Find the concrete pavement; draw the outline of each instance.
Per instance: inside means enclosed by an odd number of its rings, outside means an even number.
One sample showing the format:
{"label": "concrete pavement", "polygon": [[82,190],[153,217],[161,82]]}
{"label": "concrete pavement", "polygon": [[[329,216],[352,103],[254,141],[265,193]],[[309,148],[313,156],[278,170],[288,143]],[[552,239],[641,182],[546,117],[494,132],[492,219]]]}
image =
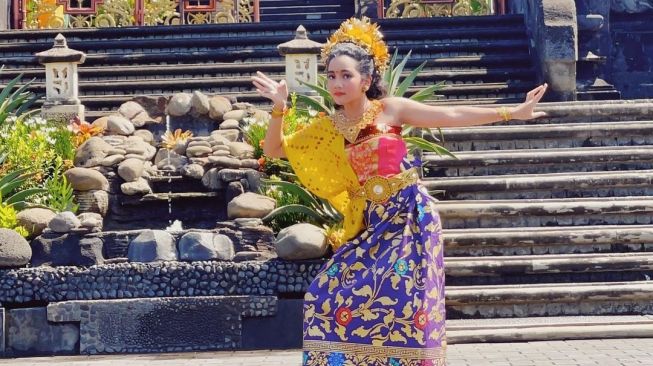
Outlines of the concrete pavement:
{"label": "concrete pavement", "polygon": [[[563,366],[653,366],[653,339],[605,339],[599,340],[549,341],[542,342],[457,344],[448,347],[448,366]],[[196,353],[149,354],[143,355],[44,357],[34,358],[4,359],[0,360],[0,365],[27,366],[139,366],[292,366],[301,365],[301,350],[286,350],[279,351],[200,352]]]}

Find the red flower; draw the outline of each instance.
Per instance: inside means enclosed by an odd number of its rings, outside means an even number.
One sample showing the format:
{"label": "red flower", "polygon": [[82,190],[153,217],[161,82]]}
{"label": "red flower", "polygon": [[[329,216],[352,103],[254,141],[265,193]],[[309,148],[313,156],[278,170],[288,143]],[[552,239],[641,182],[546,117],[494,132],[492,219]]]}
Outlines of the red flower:
{"label": "red flower", "polygon": [[426,326],[428,322],[428,318],[426,312],[422,310],[420,310],[416,312],[413,320],[415,327],[421,330],[423,330]]}
{"label": "red flower", "polygon": [[346,307],[340,307],[336,312],[336,322],[341,325],[343,326],[347,326],[352,320],[352,314],[350,309]]}
{"label": "red flower", "polygon": [[261,157],[258,159],[259,169],[264,169],[266,161],[265,157]]}

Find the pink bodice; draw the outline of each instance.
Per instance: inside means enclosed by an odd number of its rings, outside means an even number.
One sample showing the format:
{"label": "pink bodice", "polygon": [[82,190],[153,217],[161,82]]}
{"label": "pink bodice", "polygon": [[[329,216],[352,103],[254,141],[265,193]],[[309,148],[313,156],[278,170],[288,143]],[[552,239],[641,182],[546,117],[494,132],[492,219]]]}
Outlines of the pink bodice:
{"label": "pink bodice", "polygon": [[358,177],[359,182],[362,184],[370,178],[377,175],[385,177],[395,175],[401,171],[401,163],[407,153],[407,149],[405,143],[401,137],[401,127],[396,126],[378,125],[370,125],[361,131],[356,142],[346,146],[347,154],[351,165]]}

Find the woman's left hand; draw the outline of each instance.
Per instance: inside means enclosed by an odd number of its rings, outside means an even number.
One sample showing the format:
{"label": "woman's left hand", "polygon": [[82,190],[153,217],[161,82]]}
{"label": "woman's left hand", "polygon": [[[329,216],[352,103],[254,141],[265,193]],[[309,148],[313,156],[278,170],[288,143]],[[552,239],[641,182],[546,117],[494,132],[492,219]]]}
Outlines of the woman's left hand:
{"label": "woman's left hand", "polygon": [[546,112],[534,112],[534,108],[541,99],[548,88],[548,84],[545,83],[530,91],[527,94],[526,100],[521,104],[517,106],[511,111],[511,115],[512,119],[527,120],[546,116]]}

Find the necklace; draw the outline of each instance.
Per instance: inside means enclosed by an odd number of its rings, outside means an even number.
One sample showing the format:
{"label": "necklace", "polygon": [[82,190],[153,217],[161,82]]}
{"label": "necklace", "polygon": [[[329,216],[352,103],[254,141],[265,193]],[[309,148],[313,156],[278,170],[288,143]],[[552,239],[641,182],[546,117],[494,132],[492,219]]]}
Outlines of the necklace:
{"label": "necklace", "polygon": [[360,117],[351,119],[345,116],[344,112],[342,109],[335,112],[334,117],[334,124],[336,128],[345,138],[345,139],[351,143],[355,142],[360,130],[368,125],[375,120],[378,115],[382,110],[382,103],[378,100],[373,100]]}

